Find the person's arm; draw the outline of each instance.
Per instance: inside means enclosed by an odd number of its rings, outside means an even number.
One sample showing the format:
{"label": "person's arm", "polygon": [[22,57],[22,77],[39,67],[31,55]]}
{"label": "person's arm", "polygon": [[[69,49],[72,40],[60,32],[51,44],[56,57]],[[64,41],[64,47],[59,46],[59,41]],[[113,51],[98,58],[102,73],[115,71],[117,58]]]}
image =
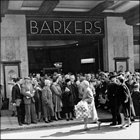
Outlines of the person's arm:
{"label": "person's arm", "polygon": [[86,96],[83,96],[83,100],[89,103],[91,103],[93,99],[93,95],[92,97],[93,92],[92,94],[88,89],[86,92]]}
{"label": "person's arm", "polygon": [[15,86],[13,86],[12,91],[12,103],[15,103],[16,101],[15,102],[16,98],[16,90]]}
{"label": "person's arm", "polygon": [[29,91],[28,92],[24,86],[22,87],[21,88],[21,94],[28,97],[33,97],[33,96]]}
{"label": "person's arm", "polygon": [[42,91],[42,100],[46,105],[48,102],[47,96],[46,92],[47,92],[44,88]]}
{"label": "person's arm", "polygon": [[51,89],[52,89],[54,94],[61,97],[60,93],[58,91],[54,85],[52,85]]}
{"label": "person's arm", "polygon": [[128,92],[125,86],[123,86],[123,89],[125,97],[124,103],[127,103],[128,102],[128,98],[129,98]]}
{"label": "person's arm", "polygon": [[80,84],[78,87],[78,93],[80,98],[82,98],[84,94],[83,88]]}

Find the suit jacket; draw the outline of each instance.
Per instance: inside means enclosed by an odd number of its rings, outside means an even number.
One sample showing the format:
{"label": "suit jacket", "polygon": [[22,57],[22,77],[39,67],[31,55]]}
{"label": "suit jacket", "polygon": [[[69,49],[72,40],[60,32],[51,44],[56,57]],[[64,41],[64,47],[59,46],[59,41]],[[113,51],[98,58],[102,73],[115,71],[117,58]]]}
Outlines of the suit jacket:
{"label": "suit jacket", "polygon": [[[33,90],[34,92],[34,90],[32,85],[29,86],[31,86],[30,90],[29,87],[26,85],[22,85],[21,92],[24,96],[23,99],[25,104],[31,104],[32,101],[34,103],[35,102],[34,97],[31,96],[32,93],[34,96]],[[27,93],[27,91],[30,91],[31,94]]]}
{"label": "suit jacket", "polygon": [[18,99],[21,99],[22,103],[23,101],[23,95],[21,93],[19,86],[17,84],[13,86],[12,91],[12,103],[16,103],[17,98]]}

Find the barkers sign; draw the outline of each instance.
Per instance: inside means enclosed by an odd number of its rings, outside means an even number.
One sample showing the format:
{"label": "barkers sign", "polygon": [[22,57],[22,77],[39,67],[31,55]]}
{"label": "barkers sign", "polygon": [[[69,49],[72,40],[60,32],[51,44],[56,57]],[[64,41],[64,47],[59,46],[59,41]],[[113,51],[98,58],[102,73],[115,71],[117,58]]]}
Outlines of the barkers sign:
{"label": "barkers sign", "polygon": [[30,35],[34,36],[37,35],[42,35],[46,36],[51,35],[80,35],[84,36],[87,35],[100,36],[104,35],[104,19],[88,18],[42,18],[28,19],[27,17],[27,34]]}

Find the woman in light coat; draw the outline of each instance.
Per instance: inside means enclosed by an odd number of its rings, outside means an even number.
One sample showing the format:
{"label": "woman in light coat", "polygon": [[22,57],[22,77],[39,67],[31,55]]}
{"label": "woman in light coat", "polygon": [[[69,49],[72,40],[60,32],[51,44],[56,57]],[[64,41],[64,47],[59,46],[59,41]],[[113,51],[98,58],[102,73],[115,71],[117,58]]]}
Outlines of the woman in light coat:
{"label": "woman in light coat", "polygon": [[84,129],[87,129],[88,119],[89,118],[91,118],[94,123],[95,121],[98,125],[98,130],[100,127],[100,122],[98,121],[98,117],[97,112],[95,106],[93,93],[90,87],[89,86],[89,82],[86,80],[85,80],[80,84],[82,84],[83,90],[84,92],[82,100],[87,102],[89,110],[90,117],[88,117],[84,118],[84,122],[85,126],[84,124]]}
{"label": "woman in light coat", "polygon": [[50,89],[51,81],[46,79],[45,78],[44,84],[45,82],[45,85],[42,91],[42,103],[44,115],[45,123],[51,122],[52,120],[52,116],[54,116],[53,104],[52,99],[52,93]]}

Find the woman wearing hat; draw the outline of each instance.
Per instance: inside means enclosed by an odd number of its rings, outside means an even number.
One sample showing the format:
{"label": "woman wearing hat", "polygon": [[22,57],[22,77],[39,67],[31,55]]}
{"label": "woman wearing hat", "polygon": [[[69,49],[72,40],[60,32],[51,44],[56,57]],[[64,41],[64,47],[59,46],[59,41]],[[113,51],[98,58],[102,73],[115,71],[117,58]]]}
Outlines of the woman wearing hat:
{"label": "woman wearing hat", "polygon": [[45,82],[44,80],[45,85],[42,91],[42,103],[44,115],[45,123],[51,122],[52,116],[54,116],[53,104],[52,99],[52,93],[50,89],[51,81],[46,79],[45,78]]}
{"label": "woman wearing hat", "polygon": [[70,79],[66,79],[65,81],[66,87],[65,85],[64,91],[62,95],[63,107],[66,118],[67,121],[72,120],[73,120],[73,116],[72,115],[74,108],[74,96],[72,91],[71,80]]}
{"label": "woman wearing hat", "polygon": [[62,92],[61,88],[59,84],[59,75],[53,77],[53,82],[51,86],[52,95],[53,99],[54,109],[54,114],[55,120],[61,119],[61,117],[60,113],[62,110],[62,102],[61,98],[62,96]]}

